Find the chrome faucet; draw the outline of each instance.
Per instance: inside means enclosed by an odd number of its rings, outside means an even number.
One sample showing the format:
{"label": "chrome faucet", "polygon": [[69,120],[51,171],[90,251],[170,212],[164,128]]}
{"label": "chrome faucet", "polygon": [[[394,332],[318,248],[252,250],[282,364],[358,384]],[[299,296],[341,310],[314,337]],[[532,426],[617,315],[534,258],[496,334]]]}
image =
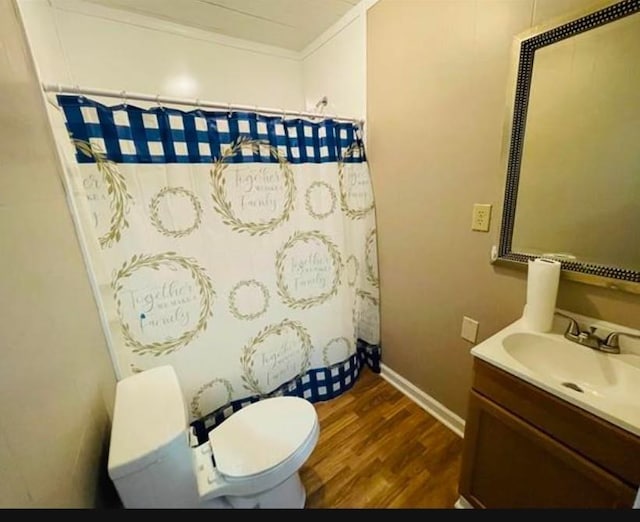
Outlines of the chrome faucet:
{"label": "chrome faucet", "polygon": [[603,338],[597,335],[595,326],[590,326],[588,331],[582,330],[575,319],[565,314],[558,312],[554,313],[569,320],[567,328],[563,336],[569,340],[596,350],[611,354],[620,354],[620,349],[618,341],[618,335],[624,335],[635,338],[640,338],[640,336],[623,332],[612,332]]}

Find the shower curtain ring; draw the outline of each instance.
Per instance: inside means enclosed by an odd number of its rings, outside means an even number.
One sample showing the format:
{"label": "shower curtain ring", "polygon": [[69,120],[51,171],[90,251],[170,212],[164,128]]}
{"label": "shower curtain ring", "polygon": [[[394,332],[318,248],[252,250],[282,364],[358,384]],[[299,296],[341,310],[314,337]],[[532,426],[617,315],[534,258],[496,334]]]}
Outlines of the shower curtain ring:
{"label": "shower curtain ring", "polygon": [[163,107],[160,101],[160,95],[158,94],[156,94],[155,99],[158,109],[163,110]]}
{"label": "shower curtain ring", "polygon": [[202,110],[199,98],[196,98],[195,102],[196,106],[196,109],[200,111]]}
{"label": "shower curtain ring", "polygon": [[228,103],[227,105],[228,113],[228,117],[231,117],[232,115],[232,108],[231,103]]}
{"label": "shower curtain ring", "polygon": [[126,91],[122,90],[120,94],[122,99],[123,107],[127,108],[127,102]]}

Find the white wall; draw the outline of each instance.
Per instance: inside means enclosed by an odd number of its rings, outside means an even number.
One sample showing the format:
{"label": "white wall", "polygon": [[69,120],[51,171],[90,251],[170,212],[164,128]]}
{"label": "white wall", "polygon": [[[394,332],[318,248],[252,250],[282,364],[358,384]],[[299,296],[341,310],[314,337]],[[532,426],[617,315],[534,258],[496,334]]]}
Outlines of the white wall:
{"label": "white wall", "polygon": [[322,97],[327,95],[329,103],[324,113],[364,119],[366,115],[366,12],[377,0],[363,0],[300,53],[215,34],[148,17],[75,0],[18,0],[23,18],[42,81],[47,82],[204,99],[231,103],[311,111]]}
{"label": "white wall", "polygon": [[237,104],[311,111],[323,96],[328,96],[328,106],[323,110],[328,114],[364,119],[366,115],[366,11],[378,0],[363,0],[300,53],[216,34],[133,13],[129,13],[78,0],[17,0],[41,80],[46,83],[75,85],[200,99]]}
{"label": "white wall", "polygon": [[232,38],[147,17],[76,0],[18,0],[31,47],[38,67],[41,80],[47,83],[76,85],[189,98],[199,98],[213,101],[299,110],[304,106],[299,54],[282,49]]}
{"label": "white wall", "polygon": [[368,2],[363,1],[348,12],[334,25],[302,51],[302,75],[306,109],[313,110],[316,104],[323,96],[327,96],[328,102],[324,113],[364,119],[366,114],[366,11]]}

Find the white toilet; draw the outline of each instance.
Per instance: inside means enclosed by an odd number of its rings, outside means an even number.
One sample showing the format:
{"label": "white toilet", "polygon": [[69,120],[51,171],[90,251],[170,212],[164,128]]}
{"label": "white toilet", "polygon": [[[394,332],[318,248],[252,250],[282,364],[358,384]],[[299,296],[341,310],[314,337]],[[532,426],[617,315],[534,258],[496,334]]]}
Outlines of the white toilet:
{"label": "white toilet", "polygon": [[298,472],[315,447],[319,436],[319,423],[314,406],[304,398],[284,396],[264,399],[242,408],[209,432],[209,441],[198,445],[189,427],[185,402],[173,366],[161,366],[127,377],[117,383],[108,464],[108,472],[126,508],[304,508],[306,494]]}

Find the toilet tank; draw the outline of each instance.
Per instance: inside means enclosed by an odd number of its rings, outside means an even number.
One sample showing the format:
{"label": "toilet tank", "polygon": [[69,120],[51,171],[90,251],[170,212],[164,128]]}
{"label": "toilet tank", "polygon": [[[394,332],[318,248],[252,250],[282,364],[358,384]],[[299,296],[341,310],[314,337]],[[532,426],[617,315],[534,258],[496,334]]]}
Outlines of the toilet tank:
{"label": "toilet tank", "polygon": [[121,379],[116,386],[115,401],[108,460],[108,471],[125,508],[176,508],[197,506],[198,498],[188,426],[187,412],[177,376],[172,366],[161,366]]}

